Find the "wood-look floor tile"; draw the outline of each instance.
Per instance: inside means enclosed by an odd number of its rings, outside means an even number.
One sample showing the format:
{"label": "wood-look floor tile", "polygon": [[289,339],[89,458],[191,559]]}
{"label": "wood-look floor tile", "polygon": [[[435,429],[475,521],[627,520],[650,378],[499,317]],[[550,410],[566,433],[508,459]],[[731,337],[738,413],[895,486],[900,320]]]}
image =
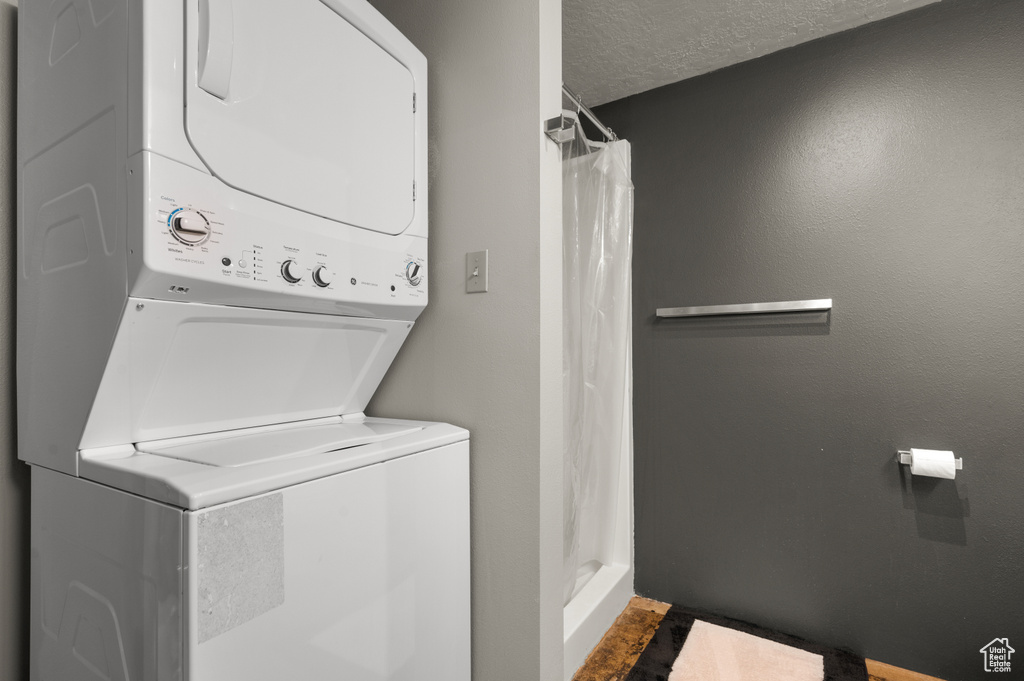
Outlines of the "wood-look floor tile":
{"label": "wood-look floor tile", "polygon": [[866,659],[865,661],[870,681],[943,681],[934,677],[907,670],[884,663]]}
{"label": "wood-look floor tile", "polygon": [[572,681],[620,681],[625,678],[653,635],[671,605],[640,597],[634,597],[587,659],[585,663],[575,675]]}

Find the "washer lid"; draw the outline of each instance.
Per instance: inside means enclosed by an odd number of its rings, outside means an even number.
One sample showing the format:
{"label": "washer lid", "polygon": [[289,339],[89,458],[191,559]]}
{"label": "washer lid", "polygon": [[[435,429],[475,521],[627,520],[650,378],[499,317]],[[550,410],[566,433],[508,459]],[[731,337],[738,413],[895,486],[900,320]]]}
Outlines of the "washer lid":
{"label": "washer lid", "polygon": [[416,79],[408,66],[423,57],[369,5],[345,0],[294,0],[283,4],[266,0],[204,0],[188,4],[185,130],[194,149],[215,176],[234,188],[322,217],[392,235],[401,233],[413,222],[417,143],[425,151],[425,140],[417,140],[415,102]]}
{"label": "washer lid", "polygon": [[297,427],[258,433],[248,433],[181,444],[168,441],[136,444],[136,450],[140,452],[218,467],[236,467],[338,451],[387,440],[421,430],[422,426],[415,426],[405,423],[366,421],[367,422],[342,423]]}
{"label": "washer lid", "polygon": [[[468,432],[448,424],[373,418],[353,415],[346,417],[330,417],[300,424],[282,424],[260,427],[252,439],[244,439],[243,433],[184,437],[177,444],[205,441],[226,443],[235,438],[239,448],[253,447],[255,454],[247,463],[244,456],[225,458],[239,465],[220,465],[169,456],[171,441],[128,444],[79,451],[77,466],[80,477],[117,489],[185,509],[196,510],[249,497],[437,448],[458,443],[468,446]],[[323,437],[306,437],[299,432],[305,429],[318,430],[320,426],[339,426],[322,431]],[[350,447],[364,433],[374,432],[381,438]],[[263,447],[256,440],[278,430],[282,441],[273,436],[266,441],[274,446]],[[317,452],[317,448],[332,444],[348,448]],[[160,450],[165,453],[155,454],[143,450]],[[260,451],[268,456],[257,461]]]}

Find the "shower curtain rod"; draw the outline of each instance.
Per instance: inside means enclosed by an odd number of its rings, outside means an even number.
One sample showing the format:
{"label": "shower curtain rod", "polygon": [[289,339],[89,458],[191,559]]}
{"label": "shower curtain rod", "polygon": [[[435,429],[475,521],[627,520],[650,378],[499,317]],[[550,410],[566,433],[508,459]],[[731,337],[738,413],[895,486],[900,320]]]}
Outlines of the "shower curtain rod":
{"label": "shower curtain rod", "polygon": [[563,94],[573,101],[578,108],[600,131],[609,141],[617,141],[618,137],[611,129],[602,124],[595,114],[584,104],[580,96],[575,93],[563,83],[562,90]]}

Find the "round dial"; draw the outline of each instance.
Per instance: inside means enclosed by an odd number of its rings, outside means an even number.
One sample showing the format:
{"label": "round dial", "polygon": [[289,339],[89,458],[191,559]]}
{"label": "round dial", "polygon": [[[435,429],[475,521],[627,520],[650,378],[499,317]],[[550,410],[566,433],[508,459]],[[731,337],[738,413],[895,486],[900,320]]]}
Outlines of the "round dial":
{"label": "round dial", "polygon": [[405,275],[409,283],[413,286],[418,286],[422,279],[421,270],[421,266],[414,262],[408,262],[405,272]]}
{"label": "round dial", "polygon": [[302,276],[301,270],[297,262],[290,259],[283,262],[281,268],[281,276],[287,281],[291,283],[296,283],[301,280]]}
{"label": "round dial", "polygon": [[173,213],[169,221],[170,232],[181,243],[192,246],[201,244],[209,238],[210,234],[209,222],[203,214],[197,211],[185,210],[180,210]]}
{"label": "round dial", "polygon": [[326,267],[321,265],[314,269],[312,276],[313,282],[319,287],[326,287],[330,285],[331,281],[331,277]]}

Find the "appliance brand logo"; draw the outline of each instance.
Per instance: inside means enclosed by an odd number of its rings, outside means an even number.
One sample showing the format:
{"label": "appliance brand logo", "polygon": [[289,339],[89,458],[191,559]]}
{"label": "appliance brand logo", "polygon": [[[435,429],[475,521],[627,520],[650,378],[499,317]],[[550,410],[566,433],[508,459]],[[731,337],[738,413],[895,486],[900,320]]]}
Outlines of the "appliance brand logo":
{"label": "appliance brand logo", "polygon": [[984,659],[984,672],[1011,672],[1011,655],[1016,651],[1009,645],[1008,638],[996,638],[980,649]]}

